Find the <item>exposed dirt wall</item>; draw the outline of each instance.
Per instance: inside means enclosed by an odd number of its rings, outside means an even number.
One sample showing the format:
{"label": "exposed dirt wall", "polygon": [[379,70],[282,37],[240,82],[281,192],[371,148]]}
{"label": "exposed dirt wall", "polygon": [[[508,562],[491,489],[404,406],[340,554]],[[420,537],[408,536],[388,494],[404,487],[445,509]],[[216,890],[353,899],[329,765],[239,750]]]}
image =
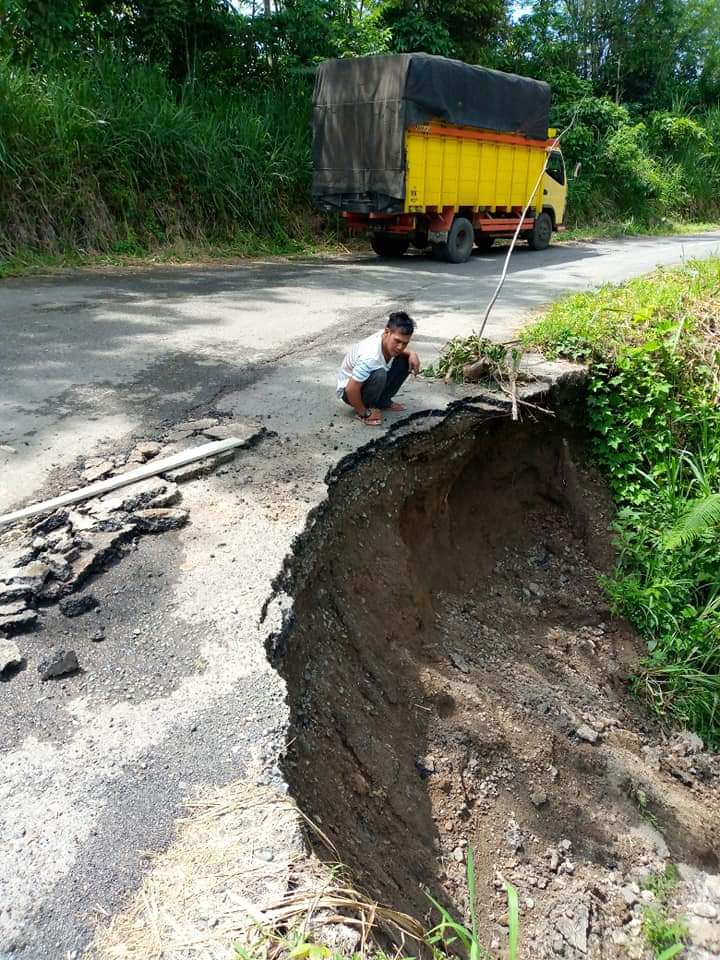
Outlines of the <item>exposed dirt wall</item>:
{"label": "exposed dirt wall", "polygon": [[341,858],[370,893],[416,915],[427,913],[426,887],[462,914],[468,905],[463,865],[468,844],[476,855],[480,920],[499,951],[507,935],[502,880],[511,879],[521,892],[526,956],[625,956],[625,947],[639,938],[640,913],[621,891],[671,860],[714,871],[720,849],[715,763],[688,738],[669,742],[628,694],[627,678],[643,647],[626,624],[612,617],[597,579],[611,568],[611,506],[604,487],[583,462],[582,440],[551,417],[516,424],[500,414],[458,413],[429,431],[409,432],[337,476],[326,508],[297,552],[288,583],[295,595],[292,623],[273,651],[287,684],[293,726],[284,767],[294,798],[334,841]]}

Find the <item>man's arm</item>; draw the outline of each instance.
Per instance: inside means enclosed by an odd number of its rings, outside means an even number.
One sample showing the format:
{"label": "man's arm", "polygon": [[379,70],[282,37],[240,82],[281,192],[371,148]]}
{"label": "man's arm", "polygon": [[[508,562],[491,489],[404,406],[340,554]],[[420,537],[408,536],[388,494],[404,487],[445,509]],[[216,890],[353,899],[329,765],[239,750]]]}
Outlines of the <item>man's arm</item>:
{"label": "man's arm", "polygon": [[360,417],[365,417],[368,409],[365,405],[362,399],[362,389],[363,383],[350,379],[346,385],[345,392],[347,399],[353,408]]}
{"label": "man's arm", "polygon": [[420,360],[418,354],[413,351],[407,350],[401,355],[408,359],[410,371],[415,376],[419,374],[420,370]]}

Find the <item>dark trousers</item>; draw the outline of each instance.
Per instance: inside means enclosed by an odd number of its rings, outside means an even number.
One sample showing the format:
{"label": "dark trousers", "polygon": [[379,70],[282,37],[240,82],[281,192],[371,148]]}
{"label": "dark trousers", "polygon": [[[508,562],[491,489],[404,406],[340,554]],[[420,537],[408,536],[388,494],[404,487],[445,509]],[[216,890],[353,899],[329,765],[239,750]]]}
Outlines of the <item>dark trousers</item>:
{"label": "dark trousers", "polygon": [[[389,408],[395,395],[409,375],[409,362],[407,357],[402,356],[394,358],[389,371],[381,369],[372,372],[366,381],[362,384],[361,393],[362,399],[366,407],[375,407],[381,409]],[[343,400],[348,404],[347,393],[343,391]]]}

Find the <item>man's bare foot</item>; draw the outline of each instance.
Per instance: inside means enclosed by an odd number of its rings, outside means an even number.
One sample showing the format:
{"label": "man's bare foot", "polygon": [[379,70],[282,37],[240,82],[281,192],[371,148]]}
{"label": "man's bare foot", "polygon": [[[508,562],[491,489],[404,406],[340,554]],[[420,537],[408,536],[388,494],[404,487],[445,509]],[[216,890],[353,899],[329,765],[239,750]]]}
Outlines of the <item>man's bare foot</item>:
{"label": "man's bare foot", "polygon": [[376,408],[370,408],[370,416],[366,418],[360,416],[356,414],[356,417],[366,426],[381,426],[383,419],[380,410]]}
{"label": "man's bare foot", "polygon": [[394,412],[401,412],[406,410],[406,406],[400,403],[392,402],[390,405],[389,409]]}

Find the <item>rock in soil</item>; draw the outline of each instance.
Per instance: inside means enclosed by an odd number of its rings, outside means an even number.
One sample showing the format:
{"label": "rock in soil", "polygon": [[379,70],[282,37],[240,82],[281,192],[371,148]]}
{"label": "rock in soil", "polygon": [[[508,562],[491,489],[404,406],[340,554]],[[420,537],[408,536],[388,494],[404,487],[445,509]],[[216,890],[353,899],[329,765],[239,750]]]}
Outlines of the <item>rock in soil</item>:
{"label": "rock in soil", "polygon": [[577,737],[582,740],[592,744],[596,743],[599,738],[599,732],[587,724],[582,724],[575,731]]}
{"label": "rock in soil", "polygon": [[454,666],[463,673],[467,674],[470,670],[467,660],[462,655],[455,652],[449,652],[449,658],[453,665]]}
{"label": "rock in soil", "polygon": [[42,681],[45,681],[74,673],[79,670],[79,665],[77,657],[74,650],[67,650],[60,649],[55,651],[46,659],[42,661],[38,668],[38,672]]}
{"label": "rock in soil", "polygon": [[569,946],[583,954],[587,953],[588,942],[587,935],[589,920],[589,912],[586,906],[578,906],[572,912],[572,916],[563,916],[556,922],[557,930]]}
{"label": "rock in soil", "polygon": [[0,674],[21,664],[23,657],[17,645],[13,642],[6,639],[0,638]]}
{"label": "rock in soil", "polygon": [[87,594],[80,596],[69,596],[61,599],[59,604],[61,612],[67,617],[72,618],[83,614],[92,610],[98,606],[99,602],[93,594]]}

